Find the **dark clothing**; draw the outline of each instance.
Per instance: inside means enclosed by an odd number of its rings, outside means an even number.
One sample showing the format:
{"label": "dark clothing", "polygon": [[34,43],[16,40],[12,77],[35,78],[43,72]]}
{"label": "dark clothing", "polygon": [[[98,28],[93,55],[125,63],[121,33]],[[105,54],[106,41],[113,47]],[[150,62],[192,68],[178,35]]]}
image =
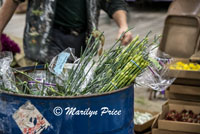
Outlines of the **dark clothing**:
{"label": "dark clothing", "polygon": [[[62,0],[58,0],[56,5],[55,18],[54,22],[56,25],[60,25],[66,28],[80,28],[82,29],[87,27],[87,16],[90,18],[94,19],[95,17],[98,18],[100,9],[102,9],[106,12],[107,12],[110,18],[112,18],[113,13],[118,10],[126,10],[126,5],[124,1],[125,0],[96,0],[92,2],[86,4],[86,1],[88,2],[88,0]],[[93,25],[97,25],[98,21],[97,20],[96,24],[89,25],[88,27],[91,28],[90,32],[94,29],[98,27]],[[92,4],[91,3],[97,6],[96,7],[92,7],[88,6],[88,4]],[[86,14],[88,13],[86,12],[89,11],[91,15],[90,16]],[[96,21],[92,21],[93,24]],[[86,11],[86,7],[87,7],[87,11]],[[88,9],[89,7],[91,10]]]}
{"label": "dark clothing", "polygon": [[[57,55],[60,51],[66,48],[56,45],[55,41],[59,37],[50,33],[53,31],[54,34],[53,26],[58,24],[58,27],[63,27],[60,29],[64,29],[68,31],[72,30],[64,27],[65,26],[76,27],[83,26],[84,28],[85,23],[82,21],[86,19],[86,26],[87,27],[86,31],[89,35],[94,29],[98,30],[98,20],[100,13],[100,8],[107,12],[110,17],[112,17],[113,13],[119,10],[126,10],[126,4],[124,0],[79,0],[81,3],[85,1],[85,7],[74,2],[78,0],[53,0],[49,1],[33,0],[29,0],[27,13],[26,24],[24,35],[24,46],[25,56],[30,59],[43,62],[50,61],[49,58]],[[62,46],[68,47],[69,44],[73,48],[77,48],[76,52],[80,52],[80,46],[78,47],[74,44],[64,41]],[[79,13],[75,11],[84,11],[86,7],[86,14],[82,16],[83,12]],[[77,31],[83,32],[84,30],[78,27]],[[55,11],[58,11],[59,15],[57,17]],[[71,34],[68,34],[66,38],[71,37]],[[65,14],[65,10],[70,12],[69,15],[67,11]],[[82,7],[79,10],[78,5]],[[63,16],[70,17],[67,19]],[[74,4],[70,6],[71,3],[75,3]],[[66,21],[69,19],[71,20],[68,22]],[[74,7],[70,10],[71,6]],[[59,22],[63,20],[63,23]],[[55,47],[57,46],[59,51]],[[63,4],[69,4],[69,5],[65,5]],[[71,2],[70,4],[67,2]],[[14,0],[19,1],[21,0]],[[76,21],[73,23],[71,22]],[[62,30],[59,31],[62,32]]]}
{"label": "dark clothing", "polygon": [[127,11],[127,7],[126,9],[127,6],[125,2],[125,0],[99,0],[100,2],[99,1],[100,5],[99,10],[101,9],[105,11],[109,16],[111,19],[112,17],[112,15],[118,10],[123,10]]}
{"label": "dark clothing", "polygon": [[85,32],[83,32],[77,35],[75,35],[68,33],[64,33],[66,32],[59,30],[61,29],[53,28],[52,31],[52,37],[54,37],[49,46],[49,48],[48,55],[49,55],[47,60],[49,61],[50,60],[56,55],[53,54],[57,53],[57,54],[61,52],[67,48],[70,47],[70,48],[74,48],[75,50],[75,55],[78,57],[80,57],[81,50],[84,50],[86,46],[85,43],[85,39],[86,35]]}
{"label": "dark clothing", "polygon": [[12,1],[18,4],[25,1],[26,0],[14,0]]}
{"label": "dark clothing", "polygon": [[87,24],[86,11],[86,1],[84,0],[58,0],[56,6],[55,17],[55,21],[53,22],[57,25],[60,25],[66,28],[79,28],[83,29],[84,28],[86,29]]}
{"label": "dark clothing", "polygon": [[125,0],[86,0],[87,12],[87,19],[88,33],[91,33],[94,29],[98,29],[98,21],[100,13],[101,8],[102,9],[108,14],[111,19],[113,14],[113,13],[117,11],[118,10],[123,10],[127,11],[127,3],[126,5]]}

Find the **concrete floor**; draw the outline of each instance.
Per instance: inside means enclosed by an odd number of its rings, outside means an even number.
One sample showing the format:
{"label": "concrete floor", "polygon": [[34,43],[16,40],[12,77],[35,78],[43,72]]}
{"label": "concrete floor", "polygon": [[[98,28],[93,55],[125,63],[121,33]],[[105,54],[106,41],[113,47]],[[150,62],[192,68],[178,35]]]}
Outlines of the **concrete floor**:
{"label": "concrete floor", "polygon": [[[134,36],[138,34],[142,37],[143,37],[150,31],[152,31],[152,34],[150,36],[150,40],[152,40],[154,36],[154,35],[158,35],[162,34],[163,27],[164,25],[164,21],[166,16],[167,8],[161,8],[160,6],[156,7],[147,7],[130,6],[129,9],[128,17],[128,21],[129,27],[135,27],[132,31],[133,35]],[[150,111],[159,112],[161,111],[161,107],[165,100],[161,99],[155,99],[150,101],[148,98],[149,98],[149,93],[148,89],[139,87],[141,88],[135,88],[135,108]],[[99,30],[104,31],[106,39],[105,44],[105,49],[107,49],[115,42],[118,30],[118,29],[114,21],[109,19],[106,13],[102,11],[101,13],[99,25]],[[13,39],[17,40],[18,43],[22,43],[24,24],[25,26],[25,15],[23,14],[21,15],[14,15],[13,17],[7,26],[4,32],[14,37]]]}

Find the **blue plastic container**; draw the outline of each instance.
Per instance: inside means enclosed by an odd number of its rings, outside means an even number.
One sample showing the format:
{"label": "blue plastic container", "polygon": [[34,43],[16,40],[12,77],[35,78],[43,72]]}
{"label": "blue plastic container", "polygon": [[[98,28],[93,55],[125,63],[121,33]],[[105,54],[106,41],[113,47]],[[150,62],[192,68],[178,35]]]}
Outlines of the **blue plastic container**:
{"label": "blue plastic container", "polygon": [[133,104],[134,97],[134,93],[133,84],[131,86],[108,93],[106,93],[99,95],[82,96],[74,97],[42,97],[26,95],[18,95],[10,93],[4,92],[0,92],[0,133],[7,134],[41,134],[105,134],[133,134],[133,126],[134,102]]}

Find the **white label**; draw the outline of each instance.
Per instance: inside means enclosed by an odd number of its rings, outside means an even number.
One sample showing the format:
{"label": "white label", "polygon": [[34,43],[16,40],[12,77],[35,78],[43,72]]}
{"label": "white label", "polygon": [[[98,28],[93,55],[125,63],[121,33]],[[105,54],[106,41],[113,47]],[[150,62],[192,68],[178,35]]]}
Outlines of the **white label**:
{"label": "white label", "polygon": [[48,128],[50,125],[49,123],[42,115],[37,109],[37,108],[28,101],[23,105],[13,114],[13,118],[22,132],[24,134],[40,134],[43,130]]}

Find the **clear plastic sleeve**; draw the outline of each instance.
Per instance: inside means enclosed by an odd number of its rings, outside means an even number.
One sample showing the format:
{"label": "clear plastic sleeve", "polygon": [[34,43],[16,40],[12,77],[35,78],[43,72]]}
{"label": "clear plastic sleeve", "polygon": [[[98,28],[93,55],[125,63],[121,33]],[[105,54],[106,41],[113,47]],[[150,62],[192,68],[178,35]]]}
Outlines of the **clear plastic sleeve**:
{"label": "clear plastic sleeve", "polygon": [[[72,87],[71,90],[74,92],[76,92],[76,94],[80,94],[82,91],[83,93],[83,91],[91,80],[92,80],[94,75],[94,71],[96,67],[93,61],[90,61],[84,69],[82,74],[83,78],[82,76],[78,81],[77,84]],[[75,75],[76,78],[76,75],[80,75],[77,73],[81,72],[81,64],[78,69],[76,74]],[[90,94],[89,91],[88,94]],[[81,86],[76,86],[79,85]]]}
{"label": "clear plastic sleeve", "polygon": [[49,72],[45,70],[36,70],[27,74],[32,78],[34,79],[30,81],[28,81],[28,85],[29,87],[32,91],[33,93],[34,91],[34,94],[40,93],[44,96],[46,95],[48,88],[53,87],[55,90],[56,88],[56,77]]}
{"label": "clear plastic sleeve", "polygon": [[14,74],[11,67],[10,66],[13,59],[13,56],[11,52],[4,51],[6,52],[1,52],[0,55],[0,73],[1,81],[0,79],[1,83],[0,81],[1,86],[2,86],[6,89],[8,89],[12,91],[16,92],[17,88],[16,86]]}
{"label": "clear plastic sleeve", "polygon": [[65,64],[68,63],[74,63],[77,59],[75,55],[75,53],[74,49],[70,48],[68,48],[66,49],[53,58],[51,62],[50,63],[49,67],[49,71],[59,77],[63,80],[66,80],[68,76],[68,74],[66,70],[64,70]]}
{"label": "clear plastic sleeve", "polygon": [[[164,53],[157,49],[153,50],[152,50],[150,54],[149,59],[151,63],[142,74],[138,77],[137,76],[136,83],[142,86],[148,87],[154,90],[160,91],[164,91],[165,90],[173,83],[176,78],[169,77],[167,74],[168,74],[169,70],[167,65],[173,61],[173,58],[170,58],[170,56]],[[159,58],[157,54],[162,54],[161,58],[160,56]],[[178,71],[177,74],[178,76]]]}

